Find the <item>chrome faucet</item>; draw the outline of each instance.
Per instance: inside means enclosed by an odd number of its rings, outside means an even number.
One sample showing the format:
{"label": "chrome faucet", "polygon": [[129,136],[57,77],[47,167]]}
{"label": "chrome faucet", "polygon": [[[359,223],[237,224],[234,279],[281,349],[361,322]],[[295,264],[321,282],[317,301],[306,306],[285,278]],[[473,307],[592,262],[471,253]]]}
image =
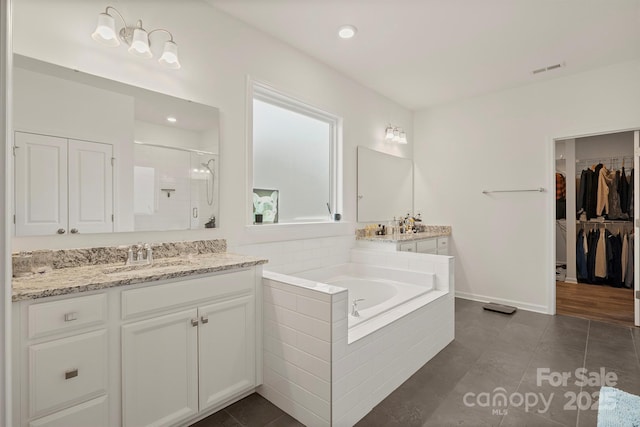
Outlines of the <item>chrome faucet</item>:
{"label": "chrome faucet", "polygon": [[139,243],[136,245],[131,246],[128,250],[128,256],[126,264],[129,265],[141,265],[152,264],[153,260],[152,250],[150,244],[146,243],[146,244]]}
{"label": "chrome faucet", "polygon": [[357,308],[357,303],[361,301],[363,301],[366,299],[354,299],[352,302],[352,306],[351,315],[354,317],[360,317],[360,315]]}

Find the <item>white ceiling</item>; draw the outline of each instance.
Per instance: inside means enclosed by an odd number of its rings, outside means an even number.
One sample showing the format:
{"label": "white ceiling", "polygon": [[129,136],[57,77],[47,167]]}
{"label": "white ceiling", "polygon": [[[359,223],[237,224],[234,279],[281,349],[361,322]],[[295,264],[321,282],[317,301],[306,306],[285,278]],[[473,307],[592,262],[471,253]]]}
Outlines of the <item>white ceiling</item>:
{"label": "white ceiling", "polygon": [[[416,110],[481,94],[595,68],[640,57],[640,0],[207,0],[210,4],[312,56],[404,106]],[[337,28],[345,24],[355,25],[359,30],[355,38],[343,41],[337,37]],[[566,63],[564,68],[533,75],[531,71],[557,63]]]}

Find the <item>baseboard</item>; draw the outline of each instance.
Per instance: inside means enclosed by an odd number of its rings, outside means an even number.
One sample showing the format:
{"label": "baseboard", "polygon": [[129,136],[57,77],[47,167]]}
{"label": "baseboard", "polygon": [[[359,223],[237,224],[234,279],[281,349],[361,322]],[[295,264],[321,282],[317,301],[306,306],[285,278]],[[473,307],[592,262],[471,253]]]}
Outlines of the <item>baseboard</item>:
{"label": "baseboard", "polygon": [[550,314],[547,306],[526,303],[518,301],[487,296],[474,294],[458,291],[456,291],[455,296],[458,298],[480,302],[492,302],[516,307],[523,310],[535,312],[545,314]]}
{"label": "baseboard", "polygon": [[565,277],[564,282],[569,283],[576,284],[578,283],[577,278],[571,277]]}

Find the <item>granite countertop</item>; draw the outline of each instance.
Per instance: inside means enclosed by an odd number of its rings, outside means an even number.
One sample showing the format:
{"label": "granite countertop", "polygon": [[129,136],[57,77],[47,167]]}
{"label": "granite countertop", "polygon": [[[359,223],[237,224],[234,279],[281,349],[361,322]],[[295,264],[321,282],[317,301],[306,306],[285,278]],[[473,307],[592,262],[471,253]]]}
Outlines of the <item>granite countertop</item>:
{"label": "granite countertop", "polygon": [[218,253],[196,254],[174,257],[170,257],[154,260],[153,265],[126,266],[123,262],[54,269],[41,274],[36,273],[30,276],[13,278],[13,288],[12,301],[17,301],[83,292],[169,279],[182,278],[197,274],[203,274],[223,271],[233,269],[250,267],[267,263],[268,259],[224,252]]}
{"label": "granite countertop", "polygon": [[438,237],[449,236],[451,235],[451,226],[427,226],[427,231],[417,233],[399,234],[395,237],[392,235],[375,235],[370,237],[359,235],[356,236],[356,240],[380,242],[391,242],[395,243],[397,242],[416,241]]}

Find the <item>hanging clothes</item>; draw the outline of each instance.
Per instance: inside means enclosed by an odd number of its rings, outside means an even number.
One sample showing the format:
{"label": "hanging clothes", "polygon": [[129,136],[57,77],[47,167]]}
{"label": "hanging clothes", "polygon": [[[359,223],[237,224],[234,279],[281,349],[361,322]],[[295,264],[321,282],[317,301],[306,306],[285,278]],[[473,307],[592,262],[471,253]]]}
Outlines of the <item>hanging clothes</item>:
{"label": "hanging clothes", "polygon": [[618,189],[618,185],[620,178],[620,171],[610,171],[608,177],[607,183],[608,187],[608,219],[613,220],[621,219],[625,219],[629,216],[625,214],[624,215],[621,209],[620,199]]}
{"label": "hanging clothes", "polygon": [[609,171],[604,167],[602,167],[599,172],[599,175],[597,187],[597,200],[596,215],[599,216],[608,215],[609,211],[609,185],[610,179]]}
{"label": "hanging clothes", "polygon": [[618,287],[623,286],[622,277],[622,265],[621,261],[622,243],[619,235],[615,235],[605,229],[605,234],[607,241],[607,283],[613,286]]}
{"label": "hanging clothes", "polygon": [[603,166],[602,164],[598,164],[594,169],[595,170],[588,169],[588,176],[586,196],[587,197],[586,206],[586,214],[587,220],[590,219],[597,217],[596,209],[597,211],[598,189],[598,182],[600,170]]}
{"label": "hanging clothes", "polygon": [[627,266],[629,258],[628,257],[628,235],[626,232],[623,237],[622,244],[621,264],[622,272],[622,281],[624,284],[625,280],[627,271]]}
{"label": "hanging clothes", "polygon": [[579,182],[576,186],[577,190],[576,199],[576,211],[578,216],[586,211],[586,202],[587,198],[586,193],[587,192],[588,170],[583,170],[580,175]]}
{"label": "hanging clothes", "polygon": [[596,278],[603,279],[607,278],[607,258],[606,241],[605,234],[602,230],[597,233],[599,234],[598,239],[596,244],[595,265],[595,269],[594,274]]}
{"label": "hanging clothes", "polygon": [[633,288],[634,286],[634,235],[632,232],[628,237],[628,254],[627,256],[628,260],[627,265],[627,269],[625,275],[624,287],[628,288]]}
{"label": "hanging clothes", "polygon": [[628,190],[628,197],[627,201],[628,211],[629,217],[632,218],[634,217],[634,169],[632,169],[630,175]]}
{"label": "hanging clothes", "polygon": [[576,253],[577,273],[577,277],[580,282],[580,280],[584,281],[588,279],[587,261],[586,240],[584,230],[579,230],[578,235],[576,242]]}
{"label": "hanging clothes", "polygon": [[588,246],[587,261],[588,279],[588,283],[594,283],[595,281],[596,250],[599,237],[599,230],[591,230],[588,235]]}
{"label": "hanging clothes", "polygon": [[629,196],[628,191],[629,183],[628,183],[624,167],[622,167],[619,181],[618,190],[620,201],[621,211],[624,213],[628,213],[628,198]]}

